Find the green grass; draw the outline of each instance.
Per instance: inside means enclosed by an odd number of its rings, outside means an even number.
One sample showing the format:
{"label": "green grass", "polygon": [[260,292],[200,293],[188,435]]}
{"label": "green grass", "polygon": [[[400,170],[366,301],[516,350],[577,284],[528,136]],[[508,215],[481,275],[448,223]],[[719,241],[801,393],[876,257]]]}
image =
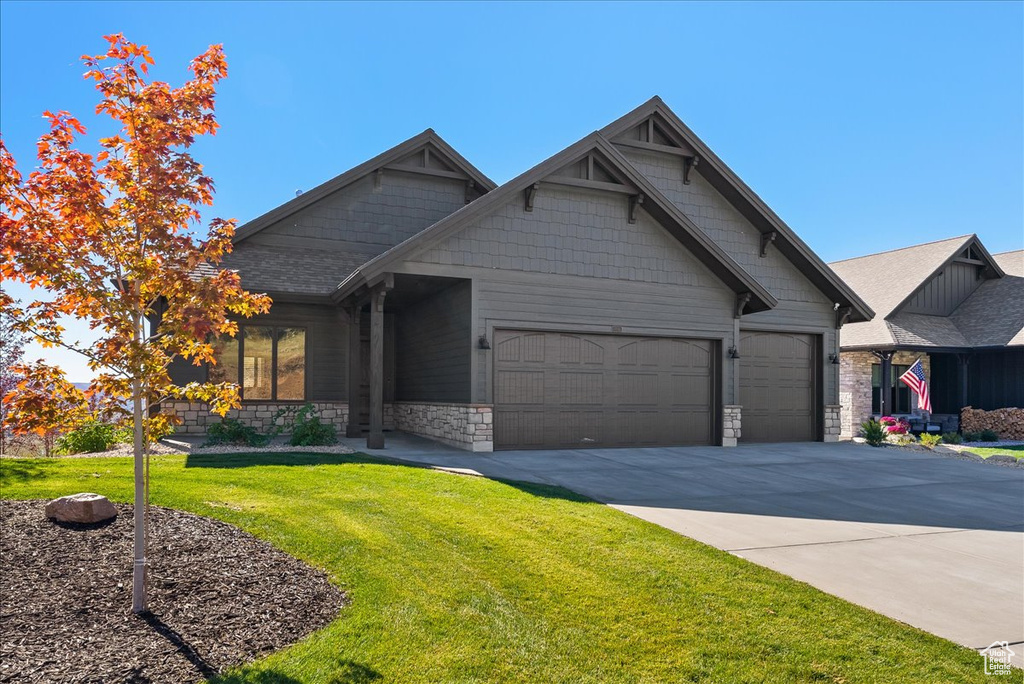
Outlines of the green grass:
{"label": "green grass", "polygon": [[[154,456],[152,502],[229,521],[324,570],[353,600],[336,621],[294,646],[222,678],[222,683],[465,682],[830,682],[985,682],[979,654],[830,596],[804,584],[560,489],[460,476],[351,456],[265,454],[257,456]],[[118,501],[131,501],[130,459],[106,459],[0,460],[0,490],[5,498],[48,498],[79,491],[95,491]]]}
{"label": "green grass", "polygon": [[959,446],[960,450],[970,451],[984,458],[997,454],[1003,454],[1013,456],[1017,458],[1024,458],[1024,445],[1007,446],[997,447],[973,447],[968,443]]}

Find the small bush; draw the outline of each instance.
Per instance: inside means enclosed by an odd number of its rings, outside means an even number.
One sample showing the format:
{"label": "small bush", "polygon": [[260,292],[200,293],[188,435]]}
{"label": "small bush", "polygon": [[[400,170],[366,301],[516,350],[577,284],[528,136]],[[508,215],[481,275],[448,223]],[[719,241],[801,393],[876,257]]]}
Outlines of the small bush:
{"label": "small bush", "polygon": [[961,444],[963,440],[960,434],[956,432],[946,432],[941,435],[942,441],[947,444]]}
{"label": "small bush", "polygon": [[922,433],[920,437],[920,443],[927,448],[931,449],[943,442],[943,437],[937,434]]}
{"label": "small bush", "polygon": [[85,423],[57,439],[55,446],[56,453],[63,454],[93,453],[106,451],[116,444],[132,441],[132,428],[118,426],[114,424],[94,420]]}
{"label": "small bush", "polygon": [[985,429],[980,432],[978,441],[987,442],[994,442],[999,441],[999,435],[996,431],[989,429]]}
{"label": "small bush", "polygon": [[322,423],[313,404],[307,403],[296,412],[290,442],[294,446],[323,446],[337,443],[336,429],[333,425]]}
{"label": "small bush", "polygon": [[253,427],[233,418],[224,417],[220,422],[210,425],[207,430],[207,446],[228,444],[241,446],[258,447],[264,446],[269,442],[269,438],[261,434]]}
{"label": "small bush", "polygon": [[880,446],[885,442],[886,434],[885,428],[882,423],[874,420],[869,420],[861,423],[861,434],[869,445],[876,447]]}
{"label": "small bush", "polygon": [[970,442],[992,442],[999,441],[999,434],[993,430],[988,429],[976,432],[965,432],[963,435],[963,441]]}

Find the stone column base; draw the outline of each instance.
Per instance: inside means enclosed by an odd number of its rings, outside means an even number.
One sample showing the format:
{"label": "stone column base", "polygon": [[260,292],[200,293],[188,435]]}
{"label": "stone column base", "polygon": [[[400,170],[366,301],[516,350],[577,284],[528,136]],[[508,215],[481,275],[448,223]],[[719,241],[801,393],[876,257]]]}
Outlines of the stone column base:
{"label": "stone column base", "polygon": [[824,421],[823,442],[838,442],[842,428],[842,406],[838,404],[835,405],[826,405],[824,409]]}
{"label": "stone column base", "polygon": [[741,436],[741,417],[742,407],[739,405],[723,405],[723,428],[721,444],[724,447],[736,447]]}

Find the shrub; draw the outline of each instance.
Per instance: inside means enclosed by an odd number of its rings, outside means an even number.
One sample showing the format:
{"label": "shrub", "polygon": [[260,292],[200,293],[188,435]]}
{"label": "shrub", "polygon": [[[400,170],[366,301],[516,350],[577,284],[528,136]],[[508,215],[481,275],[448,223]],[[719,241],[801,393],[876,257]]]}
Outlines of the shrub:
{"label": "shrub", "polygon": [[987,442],[994,442],[999,441],[999,434],[995,431],[991,429],[985,429],[980,432],[978,441]]}
{"label": "shrub", "polygon": [[994,442],[999,441],[999,434],[993,430],[989,429],[976,432],[965,432],[963,435],[963,441],[970,442]]}
{"label": "shrub", "polygon": [[886,435],[885,428],[882,423],[874,420],[869,420],[861,423],[861,434],[869,445],[876,447],[881,446],[885,441]]}
{"label": "shrub", "polygon": [[207,430],[206,446],[226,444],[255,447],[263,447],[269,442],[269,438],[261,434],[253,427],[233,418],[224,417],[220,422],[210,425]]}
{"label": "shrub", "polygon": [[943,442],[943,437],[937,434],[922,433],[920,437],[920,443],[927,448],[931,449]]}
{"label": "shrub", "polygon": [[946,432],[941,435],[942,441],[947,444],[961,444],[963,440],[960,434],[956,432]]}
{"label": "shrub", "polygon": [[63,454],[92,453],[106,451],[116,444],[130,442],[133,434],[131,428],[95,420],[92,420],[81,425],[57,439],[55,446],[56,453]]}
{"label": "shrub", "polygon": [[307,403],[296,412],[290,442],[294,446],[321,446],[335,444],[337,440],[336,429],[333,425],[322,423],[313,404]]}

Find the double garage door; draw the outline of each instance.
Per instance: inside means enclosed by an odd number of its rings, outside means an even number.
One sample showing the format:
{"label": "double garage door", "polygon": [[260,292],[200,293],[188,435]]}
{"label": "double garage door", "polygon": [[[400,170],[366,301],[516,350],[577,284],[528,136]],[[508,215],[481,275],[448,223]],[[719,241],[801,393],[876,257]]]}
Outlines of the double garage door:
{"label": "double garage door", "polygon": [[[496,449],[704,445],[718,443],[717,412],[718,342],[707,340],[505,330],[494,333],[494,436]],[[816,439],[814,340],[813,336],[750,332],[741,336],[740,397],[742,406],[743,442],[800,441]]]}
{"label": "double garage door", "polygon": [[637,446],[712,444],[717,437],[714,427],[716,343],[708,340],[512,331],[496,331],[494,349],[495,447],[510,449]]}

